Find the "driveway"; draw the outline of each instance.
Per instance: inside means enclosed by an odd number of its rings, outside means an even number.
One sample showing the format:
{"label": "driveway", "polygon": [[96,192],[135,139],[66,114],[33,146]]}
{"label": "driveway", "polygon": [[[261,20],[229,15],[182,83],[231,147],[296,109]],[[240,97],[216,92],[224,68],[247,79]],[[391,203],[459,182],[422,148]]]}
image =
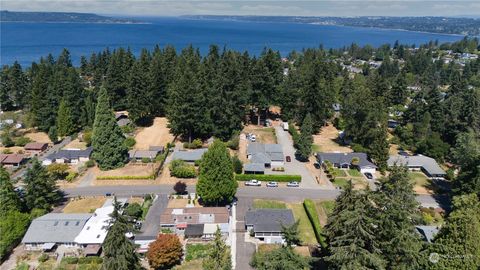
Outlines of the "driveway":
{"label": "driveway", "polygon": [[236,234],[236,262],[235,269],[244,270],[252,269],[249,264],[252,257],[255,251],[255,246],[253,243],[245,242],[245,229],[244,218],[247,211],[252,208],[253,200],[252,198],[242,198],[238,200],[236,208],[236,229],[234,233]]}
{"label": "driveway", "polygon": [[150,208],[145,218],[145,220],[142,226],[141,232],[136,235],[145,236],[152,236],[156,237],[160,230],[160,217],[163,212],[168,204],[168,195],[164,194],[158,194],[156,198]]}
{"label": "driveway", "polygon": [[316,181],[314,177],[311,173],[306,167],[306,163],[303,163],[295,159],[295,154],[296,150],[293,146],[293,142],[290,134],[286,131],[284,131],[282,127],[276,125],[275,131],[277,138],[278,143],[282,145],[284,156],[291,156],[291,162],[285,162],[285,174],[295,174],[303,176],[300,185],[303,188],[321,188]]}

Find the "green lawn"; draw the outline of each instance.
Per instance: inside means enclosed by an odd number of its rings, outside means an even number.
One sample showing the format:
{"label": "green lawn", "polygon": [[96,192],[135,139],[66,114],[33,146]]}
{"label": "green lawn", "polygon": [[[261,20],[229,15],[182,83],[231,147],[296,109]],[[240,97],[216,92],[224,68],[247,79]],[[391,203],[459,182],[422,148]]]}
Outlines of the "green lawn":
{"label": "green lawn", "polygon": [[176,266],[173,268],[171,269],[178,270],[195,270],[202,269],[202,259],[196,259],[198,260],[194,260],[186,262],[185,262],[181,265]]}
{"label": "green lawn", "polygon": [[255,199],[253,203],[253,207],[257,209],[265,208],[278,209],[285,209],[287,208],[285,203],[280,201],[270,200]]}
{"label": "green lawn", "polygon": [[411,180],[413,184],[420,186],[427,187],[430,185],[430,180],[421,172],[410,172],[409,175]]}
{"label": "green lawn", "polygon": [[320,145],[312,144],[312,152],[316,153],[317,152],[322,152],[321,146]]}
{"label": "green lawn", "polygon": [[329,215],[333,212],[335,205],[335,201],[318,201],[316,204],[317,207],[320,207],[324,209],[327,215]]}
{"label": "green lawn", "polygon": [[186,255],[185,259],[187,262],[198,259],[203,258],[207,255],[207,251],[209,250],[210,246],[211,245],[203,244],[187,244],[186,247]]}
{"label": "green lawn", "polygon": [[334,185],[340,187],[340,188],[344,188],[347,184],[348,183],[348,179],[346,178],[338,178],[337,176],[333,182]]}
{"label": "green lawn", "polygon": [[361,177],[362,175],[358,170],[354,169],[349,169],[348,172],[349,175],[353,177]]}
{"label": "green lawn", "polygon": [[300,241],[301,239],[303,245],[314,245],[318,244],[311,224],[306,213],[302,203],[291,203],[293,204],[288,204],[288,208],[292,209],[294,216],[295,220],[299,220],[299,227]]}
{"label": "green lawn", "polygon": [[337,177],[347,177],[347,175],[346,171],[341,169],[335,168],[333,170],[333,175],[335,175]]}

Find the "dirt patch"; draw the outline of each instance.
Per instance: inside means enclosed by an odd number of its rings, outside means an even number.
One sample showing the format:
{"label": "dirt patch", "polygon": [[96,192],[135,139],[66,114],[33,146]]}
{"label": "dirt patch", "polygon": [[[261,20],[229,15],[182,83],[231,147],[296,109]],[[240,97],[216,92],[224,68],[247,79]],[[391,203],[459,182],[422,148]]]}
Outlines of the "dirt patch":
{"label": "dirt patch", "polygon": [[33,130],[26,130],[24,134],[24,136],[25,136],[31,139],[32,141],[37,142],[42,142],[51,144],[51,140],[49,139],[48,134],[44,132],[40,132]]}
{"label": "dirt patch", "polygon": [[141,205],[143,204],[144,200],[142,197],[132,197],[128,199],[128,203],[130,204],[134,203],[137,203]]}
{"label": "dirt patch", "polygon": [[0,153],[7,153],[5,152],[11,153],[9,152],[14,153],[22,153],[24,152],[24,148],[22,147],[17,146],[13,146],[11,147],[0,147]]}
{"label": "dirt patch", "polygon": [[73,198],[65,207],[63,210],[64,213],[91,213],[96,209],[100,207],[105,203],[106,199],[105,197],[88,197],[84,198],[78,199]]}
{"label": "dirt patch", "polygon": [[130,163],[124,166],[124,167],[112,170],[104,171],[99,170],[101,169],[96,168],[95,167],[93,171],[97,177],[121,176],[137,176],[141,177],[151,175],[154,173],[155,169],[158,165],[151,163],[144,164],[142,163],[138,164],[134,164]]}
{"label": "dirt patch", "polygon": [[189,199],[170,199],[168,203],[167,208],[185,208],[187,204],[188,200]]}
{"label": "dirt patch", "polygon": [[295,249],[294,250],[300,255],[305,257],[309,257],[311,256],[310,251],[308,246],[297,246],[293,248]]}
{"label": "dirt patch", "polygon": [[64,149],[86,149],[87,147],[86,143],[85,142],[81,142],[79,139],[75,139],[65,146]]}
{"label": "dirt patch", "polygon": [[238,156],[240,160],[244,163],[248,163],[246,162],[248,161],[246,152],[247,150],[247,142],[246,135],[242,133],[243,134],[240,134],[239,148],[238,152]]}
{"label": "dirt patch", "polygon": [[275,131],[273,127],[263,127],[255,125],[248,125],[244,127],[243,132],[244,133],[252,133],[256,135],[256,141],[262,143],[274,144],[277,143],[277,139],[275,133]]}
{"label": "dirt patch", "polygon": [[136,143],[134,147],[136,149],[143,150],[147,150],[151,146],[164,146],[168,143],[173,141],[174,137],[170,132],[170,129],[167,127],[168,121],[165,117],[158,117],[153,120],[153,125],[149,127],[143,128],[136,133],[135,137]]}
{"label": "dirt patch", "polygon": [[319,152],[338,152],[345,153],[354,152],[348,147],[339,145],[336,141],[337,137],[338,139],[339,131],[331,124],[328,125],[321,128],[319,134],[313,135],[314,141],[314,145],[316,145],[316,150]]}

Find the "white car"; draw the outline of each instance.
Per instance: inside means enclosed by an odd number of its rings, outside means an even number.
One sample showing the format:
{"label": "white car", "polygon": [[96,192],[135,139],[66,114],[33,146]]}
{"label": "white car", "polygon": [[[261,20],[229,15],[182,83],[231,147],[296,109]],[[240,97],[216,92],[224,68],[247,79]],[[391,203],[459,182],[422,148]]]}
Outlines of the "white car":
{"label": "white car", "polygon": [[256,136],[254,135],[253,134],[250,138],[251,142],[256,142]]}
{"label": "white car", "polygon": [[255,180],[257,179],[252,179],[252,180],[245,182],[245,186],[261,186],[261,181]]}
{"label": "white car", "polygon": [[274,181],[270,181],[272,182],[269,182],[265,185],[268,187],[278,187],[278,183]]}
{"label": "white car", "polygon": [[299,183],[294,181],[287,183],[287,187],[299,187]]}

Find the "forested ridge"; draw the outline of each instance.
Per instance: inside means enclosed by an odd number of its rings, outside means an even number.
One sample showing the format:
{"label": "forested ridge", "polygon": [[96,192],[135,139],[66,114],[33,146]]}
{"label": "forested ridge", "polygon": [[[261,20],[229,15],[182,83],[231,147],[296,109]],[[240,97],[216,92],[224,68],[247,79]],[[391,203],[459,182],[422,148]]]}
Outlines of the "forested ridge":
{"label": "forested ridge", "polygon": [[[24,110],[28,124],[46,132],[57,131],[62,137],[93,126],[99,89],[104,88],[114,110],[128,110],[130,119],[139,125],[147,125],[153,117],[165,115],[169,120],[172,132],[188,140],[213,136],[226,141],[242,129],[244,123],[269,116],[269,106],[276,105],[282,108],[282,120],[290,120],[301,126],[308,114],[311,120],[307,129],[314,134],[330,120],[343,131],[355,151],[365,151],[382,170],[386,170],[389,142],[395,142],[405,149],[430,156],[441,162],[462,163],[453,155],[457,142],[469,134],[478,135],[480,127],[480,59],[472,60],[463,65],[454,62],[444,63],[442,56],[448,51],[456,53],[477,52],[479,45],[478,40],[466,38],[453,44],[438,44],[434,42],[415,48],[397,43],[374,48],[370,46],[360,47],[354,44],[345,48],[325,50],[321,48],[292,52],[285,58],[269,47],[258,57],[212,45],[208,54],[202,57],[197,49],[189,46],[178,52],[172,46],[156,47],[151,51],[144,49],[137,58],[129,49],[106,50],[82,58],[80,67],[74,67],[66,49],[56,58],[50,55],[24,69],[17,63],[2,68],[0,93],[2,110]],[[387,122],[390,118],[401,123],[393,132],[393,139],[388,137]],[[357,65],[362,60],[359,73],[349,73],[345,66]],[[337,103],[341,105],[341,115],[334,118],[333,105]],[[379,63],[375,69],[367,61]]]}

